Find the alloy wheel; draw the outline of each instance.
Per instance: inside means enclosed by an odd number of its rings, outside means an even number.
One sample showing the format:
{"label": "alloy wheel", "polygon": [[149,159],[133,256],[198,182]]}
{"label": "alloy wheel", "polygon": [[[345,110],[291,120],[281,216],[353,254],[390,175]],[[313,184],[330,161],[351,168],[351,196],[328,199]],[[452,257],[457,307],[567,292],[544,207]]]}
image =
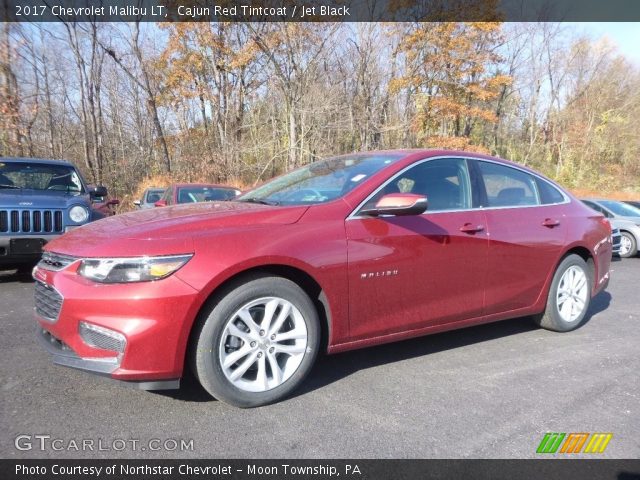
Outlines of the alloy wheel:
{"label": "alloy wheel", "polygon": [[632,247],[632,243],[631,239],[627,236],[626,235],[622,235],[621,239],[620,254],[622,256],[628,255],[631,251]]}
{"label": "alloy wheel", "polygon": [[556,296],[556,302],[559,314],[563,320],[570,323],[576,321],[581,315],[586,306],[588,295],[588,284],[586,272],[578,266],[575,265],[568,268],[563,274],[560,280]]}
{"label": "alloy wheel", "polygon": [[277,297],[265,297],[247,303],[234,313],[225,326],[218,349],[220,362],[224,375],[235,387],[248,392],[264,392],[282,385],[293,375],[302,362],[307,348],[308,336],[306,323],[300,311],[288,300]]}

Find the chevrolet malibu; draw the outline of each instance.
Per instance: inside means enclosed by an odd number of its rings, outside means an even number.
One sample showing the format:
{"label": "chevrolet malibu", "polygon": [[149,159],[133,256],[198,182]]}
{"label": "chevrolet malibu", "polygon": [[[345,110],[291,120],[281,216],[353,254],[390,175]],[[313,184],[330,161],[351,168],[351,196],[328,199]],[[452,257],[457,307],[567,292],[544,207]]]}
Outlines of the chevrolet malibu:
{"label": "chevrolet malibu", "polygon": [[591,298],[607,286],[611,254],[610,225],[605,218],[538,173],[505,160],[465,152],[413,150],[355,154],[318,161],[273,180],[230,201],[180,205],[115,216],[75,230],[49,243],[41,263],[34,269],[38,337],[57,363],[110,377],[149,390],[178,388],[187,364],[210,395],[242,408],[263,405],[285,398],[306,378],[320,350],[333,353],[521,316],[532,316],[541,327],[560,332],[576,329],[585,319]]}

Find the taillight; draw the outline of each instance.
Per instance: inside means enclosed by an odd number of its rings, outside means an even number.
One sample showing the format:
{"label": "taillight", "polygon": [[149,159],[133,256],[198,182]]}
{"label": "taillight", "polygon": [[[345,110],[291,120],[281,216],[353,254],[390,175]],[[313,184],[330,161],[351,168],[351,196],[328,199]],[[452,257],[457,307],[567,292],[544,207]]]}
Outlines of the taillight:
{"label": "taillight", "polygon": [[608,230],[609,234],[611,233],[612,229],[610,222],[606,217],[602,217],[600,221]]}

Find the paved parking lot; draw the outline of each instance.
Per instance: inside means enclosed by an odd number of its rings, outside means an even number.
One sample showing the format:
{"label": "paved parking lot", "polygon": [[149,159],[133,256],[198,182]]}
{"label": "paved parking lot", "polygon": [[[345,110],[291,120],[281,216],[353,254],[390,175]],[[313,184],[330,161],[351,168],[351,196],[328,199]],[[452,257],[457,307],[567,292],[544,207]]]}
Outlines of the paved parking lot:
{"label": "paved parking lot", "polygon": [[[81,458],[119,457],[282,458],[446,458],[453,457],[532,458],[545,432],[613,432],[613,438],[603,456],[607,458],[640,458],[640,291],[640,258],[614,262],[610,289],[593,300],[589,321],[574,333],[558,334],[535,328],[528,319],[518,319],[322,358],[297,396],[276,405],[244,411],[211,399],[191,380],[180,391],[160,393],[136,391],[84,373],[51,365],[48,356],[35,342],[30,279],[0,273],[0,432],[0,458],[76,457]],[[18,450],[14,445],[17,435],[28,435],[20,440],[23,449],[32,444],[31,450]],[[44,452],[34,435],[49,435]],[[82,440],[94,441],[93,450],[82,451]],[[183,439],[189,451],[173,450]],[[166,450],[150,451],[165,443]]]}

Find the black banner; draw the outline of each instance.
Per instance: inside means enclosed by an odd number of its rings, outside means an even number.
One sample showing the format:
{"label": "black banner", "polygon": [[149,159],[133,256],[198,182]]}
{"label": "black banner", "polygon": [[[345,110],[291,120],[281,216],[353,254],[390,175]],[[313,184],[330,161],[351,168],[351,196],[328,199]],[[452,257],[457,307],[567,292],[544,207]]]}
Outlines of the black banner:
{"label": "black banner", "polygon": [[19,22],[112,22],[117,21],[168,22],[183,21],[190,22],[233,21],[237,22],[260,21],[362,22],[443,21],[575,21],[583,22],[608,21],[640,22],[640,2],[633,0],[523,0],[281,0],[0,0],[0,21]]}
{"label": "black banner", "polygon": [[333,478],[397,480],[404,479],[437,479],[522,480],[533,479],[556,480],[576,479],[585,480],[640,480],[640,460],[564,459],[519,460],[235,460],[0,460],[0,476],[3,480],[60,479],[173,479],[187,478],[248,480],[253,479],[329,479]]}

